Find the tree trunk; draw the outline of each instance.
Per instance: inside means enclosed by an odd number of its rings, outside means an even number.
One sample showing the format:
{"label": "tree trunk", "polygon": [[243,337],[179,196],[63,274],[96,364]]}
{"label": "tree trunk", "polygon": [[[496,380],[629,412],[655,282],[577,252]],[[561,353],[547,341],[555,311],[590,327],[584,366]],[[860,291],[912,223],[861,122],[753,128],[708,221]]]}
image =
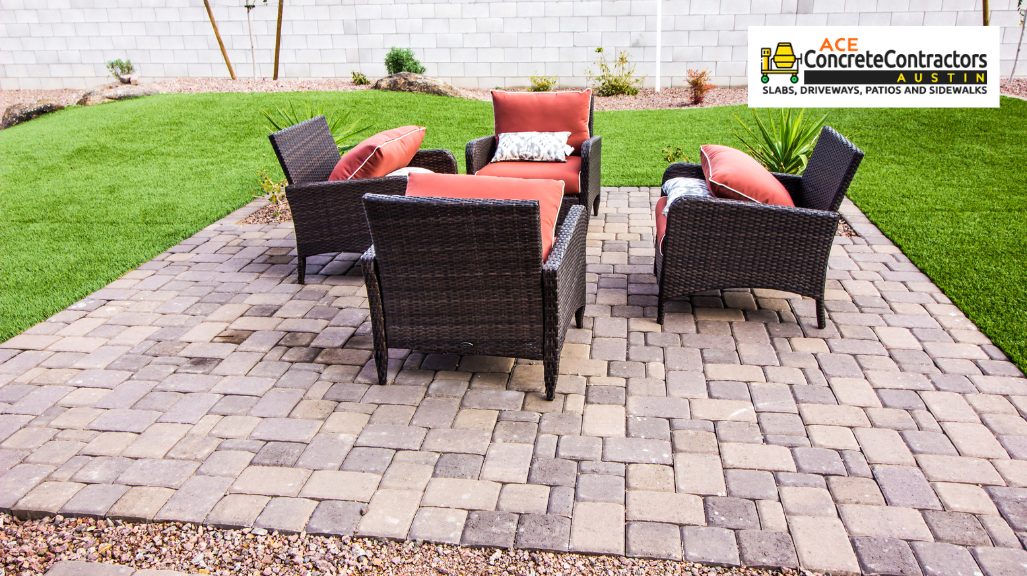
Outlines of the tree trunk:
{"label": "tree trunk", "polygon": [[990,13],[989,0],[982,0],[983,18],[983,26],[990,26]]}
{"label": "tree trunk", "polygon": [[255,48],[253,35],[251,14],[252,8],[247,4],[247,23],[248,33],[251,50],[251,57],[252,75],[255,80],[258,76],[257,69],[257,64],[255,58]]}
{"label": "tree trunk", "polygon": [[236,75],[227,52],[219,31],[209,0],[204,0],[204,4],[223,58],[230,74],[231,79],[236,80]]}
{"label": "tree trunk", "polygon": [[1025,26],[1025,17],[1021,17],[1020,27],[1021,25],[1021,31],[1013,63],[1010,74],[1010,79],[1011,81],[1014,77],[1020,54],[1023,42]]}
{"label": "tree trunk", "polygon": [[279,61],[281,42],[281,36],[283,16],[284,0],[279,0],[278,5],[275,48],[274,59],[273,80],[277,80],[279,76]]}

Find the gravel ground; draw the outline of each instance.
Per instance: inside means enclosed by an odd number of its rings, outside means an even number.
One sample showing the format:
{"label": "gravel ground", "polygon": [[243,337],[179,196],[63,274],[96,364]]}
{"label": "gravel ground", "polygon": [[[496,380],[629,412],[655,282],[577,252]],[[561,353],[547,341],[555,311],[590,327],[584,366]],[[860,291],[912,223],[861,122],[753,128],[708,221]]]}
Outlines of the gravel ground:
{"label": "gravel ground", "polygon": [[41,99],[50,99],[66,106],[75,103],[84,91],[66,89],[64,90],[0,90],[0,117],[9,105],[24,103],[33,103]]}
{"label": "gravel ground", "polygon": [[[709,92],[704,103],[698,106],[692,106],[689,102],[688,87],[674,87],[664,89],[658,93],[651,89],[642,89],[637,96],[624,96],[596,97],[595,102],[595,108],[599,110],[630,110],[693,107],[705,107],[725,105],[744,104],[747,99],[747,92],[745,88],[716,88]],[[490,90],[477,89],[464,91],[469,97],[481,100],[491,100]]]}
{"label": "gravel ground", "polygon": [[1001,90],[1002,94],[1013,96],[1025,99],[1027,99],[1027,78],[1016,78],[1018,79],[1008,80],[1001,82]]}
{"label": "gravel ground", "polygon": [[576,554],[502,550],[342,537],[270,534],[259,530],[224,530],[183,523],[128,523],[120,521],[56,517],[25,521],[0,513],[0,573],[7,576],[43,574],[54,561],[70,560],[113,563],[140,568],[167,569],[193,573],[275,575],[370,574],[421,576],[448,575],[637,575],[645,574],[703,576],[757,576],[813,574],[805,571],[715,567],[684,562],[632,559],[614,556],[589,556]]}

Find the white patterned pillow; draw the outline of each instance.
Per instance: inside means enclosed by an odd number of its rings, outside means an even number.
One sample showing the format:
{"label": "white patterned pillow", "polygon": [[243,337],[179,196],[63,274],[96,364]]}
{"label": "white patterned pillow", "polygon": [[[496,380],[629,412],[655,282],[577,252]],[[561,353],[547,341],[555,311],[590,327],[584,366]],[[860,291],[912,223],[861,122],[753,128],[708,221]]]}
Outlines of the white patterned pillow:
{"label": "white patterned pillow", "polygon": [[510,132],[498,134],[497,150],[491,162],[516,161],[565,162],[567,157],[575,149],[567,144],[571,132]]}
{"label": "white patterned pillow", "polygon": [[663,214],[668,216],[670,206],[677,198],[686,196],[699,197],[711,197],[712,194],[705,180],[697,178],[678,177],[669,180],[663,184],[662,189],[668,198]]}

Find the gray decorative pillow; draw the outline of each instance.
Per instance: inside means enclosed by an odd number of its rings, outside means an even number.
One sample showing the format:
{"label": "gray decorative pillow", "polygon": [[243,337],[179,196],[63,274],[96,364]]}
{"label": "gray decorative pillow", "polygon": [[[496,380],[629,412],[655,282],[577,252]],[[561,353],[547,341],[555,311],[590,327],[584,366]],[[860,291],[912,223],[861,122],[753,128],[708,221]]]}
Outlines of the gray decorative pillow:
{"label": "gray decorative pillow", "polygon": [[571,132],[512,132],[499,134],[496,150],[491,162],[516,161],[565,162],[568,155],[573,151],[573,147],[566,144]]}
{"label": "gray decorative pillow", "polygon": [[668,215],[670,206],[677,198],[686,196],[697,197],[712,197],[712,194],[705,180],[696,178],[679,177],[668,180],[663,184],[662,189],[668,198],[666,205],[663,211],[664,215]]}

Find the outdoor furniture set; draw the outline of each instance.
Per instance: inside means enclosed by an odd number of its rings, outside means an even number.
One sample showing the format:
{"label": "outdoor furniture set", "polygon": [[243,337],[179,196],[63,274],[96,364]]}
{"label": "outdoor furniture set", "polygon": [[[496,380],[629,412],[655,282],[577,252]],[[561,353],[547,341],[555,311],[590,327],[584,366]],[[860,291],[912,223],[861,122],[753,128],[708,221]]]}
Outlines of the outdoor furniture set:
{"label": "outdoor furniture set", "polygon": [[[314,118],[269,136],[287,179],[286,191],[296,232],[299,282],[304,283],[306,257],[322,253],[359,252],[366,284],[379,385],[387,383],[389,346],[428,352],[501,356],[543,360],[546,399],[554,399],[562,345],[571,321],[582,327],[585,303],[585,245],[589,213],[598,214],[600,199],[601,137],[593,134],[593,103],[591,90],[570,92],[532,93],[493,92],[496,134],[471,141],[466,147],[467,175],[458,175],[455,157],[448,150],[419,150],[425,129],[412,125],[376,134],[341,156],[323,117]],[[658,320],[662,324],[666,300],[720,288],[773,288],[816,298],[818,326],[825,324],[823,301],[828,257],[839,219],[838,209],[863,153],[831,128],[824,129],[803,175],[771,174],[742,152],[722,146],[702,146],[703,165],[673,163],[664,174],[664,192],[656,207],[656,273],[659,283]]]}

